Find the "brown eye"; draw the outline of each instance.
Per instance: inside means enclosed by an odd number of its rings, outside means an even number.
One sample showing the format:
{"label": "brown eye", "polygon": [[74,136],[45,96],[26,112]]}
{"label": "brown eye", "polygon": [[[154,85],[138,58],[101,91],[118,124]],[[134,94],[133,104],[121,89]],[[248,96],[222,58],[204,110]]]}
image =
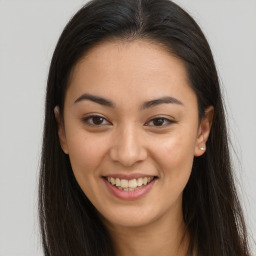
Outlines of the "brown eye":
{"label": "brown eye", "polygon": [[164,118],[160,118],[152,120],[154,125],[157,126],[162,126],[164,124],[165,120]]}
{"label": "brown eye", "polygon": [[93,117],[92,116],[92,120],[93,124],[97,125],[101,125],[103,123],[104,119],[104,118],[97,116]]}
{"label": "brown eye", "polygon": [[90,116],[83,118],[83,122],[87,124],[88,125],[92,126],[96,126],[109,125],[110,124],[104,117],[95,115],[94,116]]}
{"label": "brown eye", "polygon": [[167,126],[173,123],[175,123],[175,122],[166,118],[160,117],[159,118],[155,118],[150,120],[147,124],[147,126],[151,126],[162,127]]}

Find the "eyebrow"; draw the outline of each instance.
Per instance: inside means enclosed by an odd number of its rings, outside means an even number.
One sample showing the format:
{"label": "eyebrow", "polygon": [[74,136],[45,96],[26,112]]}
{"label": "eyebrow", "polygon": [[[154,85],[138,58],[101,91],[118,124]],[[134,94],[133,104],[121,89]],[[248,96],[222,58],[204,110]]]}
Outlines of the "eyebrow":
{"label": "eyebrow", "polygon": [[[140,111],[141,110],[147,109],[161,104],[173,104],[184,105],[181,101],[173,97],[169,96],[165,96],[160,98],[144,102],[140,107]],[[76,99],[74,103],[77,103],[82,101],[87,100],[97,103],[101,105],[113,108],[117,107],[115,106],[117,105],[110,100],[97,96],[85,93],[78,98]]]}

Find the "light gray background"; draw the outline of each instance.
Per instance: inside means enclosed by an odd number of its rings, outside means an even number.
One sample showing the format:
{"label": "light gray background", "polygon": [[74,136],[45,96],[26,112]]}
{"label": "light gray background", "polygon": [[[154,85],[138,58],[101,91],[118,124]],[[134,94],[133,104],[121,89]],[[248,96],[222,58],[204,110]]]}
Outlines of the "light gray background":
{"label": "light gray background", "polygon": [[[0,165],[0,256],[42,256],[42,252],[38,233],[37,210],[37,183],[43,121],[44,100],[47,72],[52,54],[58,38],[64,26],[70,18],[85,2],[80,0],[38,0],[30,1],[0,0]],[[239,159],[235,158],[235,164],[238,170],[237,177],[249,230],[252,236],[256,239],[256,102],[256,0],[177,0],[200,24],[208,39],[213,51],[223,88],[229,119],[229,125],[233,143]]]}

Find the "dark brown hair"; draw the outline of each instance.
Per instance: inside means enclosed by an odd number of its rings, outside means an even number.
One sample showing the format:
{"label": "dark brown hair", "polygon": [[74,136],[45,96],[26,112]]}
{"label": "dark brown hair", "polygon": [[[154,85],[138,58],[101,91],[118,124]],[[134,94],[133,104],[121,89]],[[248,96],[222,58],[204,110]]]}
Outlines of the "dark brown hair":
{"label": "dark brown hair", "polygon": [[57,104],[63,114],[64,98],[71,71],[80,58],[95,45],[101,41],[114,39],[126,40],[146,39],[161,45],[184,62],[191,86],[197,95],[199,118],[203,117],[205,109],[209,106],[214,106],[214,118],[211,132],[207,144],[207,151],[201,158],[195,158],[191,175],[183,194],[183,214],[186,225],[191,238],[190,245],[190,253],[197,246],[197,256],[248,256],[249,253],[245,223],[235,187],[231,167],[225,117],[219,83],[215,65],[209,45],[201,30],[191,16],[173,2],[166,0],[92,0],[76,13],[66,26],[59,40],[52,58],[48,79],[45,110],[45,121],[41,165],[39,195],[39,206],[41,230],[44,251],[45,255],[58,256],[72,255],[77,256],[111,256],[115,255],[112,242],[106,229],[98,217],[97,211],[81,190],[74,177],[69,158],[61,149],[58,137],[57,126],[53,109]]}

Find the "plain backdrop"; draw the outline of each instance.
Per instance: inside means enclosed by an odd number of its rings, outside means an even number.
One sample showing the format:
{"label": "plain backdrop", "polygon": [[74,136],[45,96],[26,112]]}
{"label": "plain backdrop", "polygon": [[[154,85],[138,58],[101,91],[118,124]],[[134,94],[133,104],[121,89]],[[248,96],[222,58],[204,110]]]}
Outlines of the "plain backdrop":
{"label": "plain backdrop", "polygon": [[[85,2],[80,0],[35,0],[31,1],[13,0],[0,0],[0,256],[42,256],[37,217],[37,190],[38,174],[42,135],[45,89],[50,60],[58,38],[65,25],[71,17]],[[229,129],[236,154],[233,154],[236,168],[237,182],[251,237],[256,238],[256,0],[177,0],[196,20],[200,25],[209,41],[215,58],[221,81],[222,88],[225,98],[228,115]]]}

